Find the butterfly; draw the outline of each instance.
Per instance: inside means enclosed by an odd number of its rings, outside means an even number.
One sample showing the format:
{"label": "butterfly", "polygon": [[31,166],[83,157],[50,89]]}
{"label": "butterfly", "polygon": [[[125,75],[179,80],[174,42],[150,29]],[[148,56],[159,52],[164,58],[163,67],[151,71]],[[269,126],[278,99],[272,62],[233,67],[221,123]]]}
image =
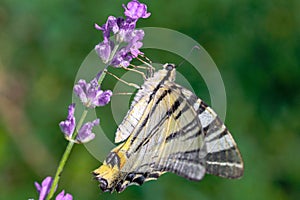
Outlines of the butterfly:
{"label": "butterfly", "polygon": [[224,124],[213,110],[193,93],[181,86],[175,83],[176,70],[174,64],[165,64],[162,69],[154,73],[154,75],[146,80],[136,94],[130,108],[122,122],[117,129],[115,139],[116,143],[122,142],[110,152],[101,166],[93,172],[94,178],[100,182],[99,186],[102,191],[107,192],[122,192],[130,185],[141,185],[145,182],[151,180],[155,180],[164,173],[171,172],[190,180],[198,181],[202,179],[206,173],[232,179],[242,177],[244,169],[243,160],[235,142],[230,133]]}

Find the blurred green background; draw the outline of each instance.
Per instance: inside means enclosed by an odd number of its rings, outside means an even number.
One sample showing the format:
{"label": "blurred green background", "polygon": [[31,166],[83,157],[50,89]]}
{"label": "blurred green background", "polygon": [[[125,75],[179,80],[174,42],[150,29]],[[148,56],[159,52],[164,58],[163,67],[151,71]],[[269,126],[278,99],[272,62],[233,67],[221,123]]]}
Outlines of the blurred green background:
{"label": "blurred green background", "polygon": [[[199,199],[205,200],[216,199],[300,199],[300,160],[299,156],[300,134],[300,91],[300,1],[271,0],[267,1],[241,0],[243,1],[221,0],[212,1],[208,0],[148,1],[148,9],[152,14],[149,19],[139,21],[138,27],[164,27],[179,31],[195,39],[208,51],[220,70],[227,91],[227,113],[226,122],[240,148],[245,164],[245,174],[241,180],[228,180],[208,175],[200,182],[191,182],[172,174],[163,175],[156,181],[145,183],[142,187],[132,186],[120,194],[101,194],[96,182],[92,180],[91,171],[99,166],[99,162],[87,152],[84,146],[76,145],[62,175],[58,191],[64,189],[73,195],[75,199]],[[0,199],[19,199],[38,198],[33,182],[40,181],[48,175],[54,175],[57,164],[67,144],[59,130],[58,123],[66,117],[67,107],[71,100],[73,82],[79,66],[85,57],[101,39],[101,34],[92,27],[94,23],[104,24],[108,15],[123,16],[122,4],[128,1],[116,0],[112,1],[96,0],[87,1],[28,1],[2,0],[0,4],[0,166],[1,173],[0,184]],[[109,106],[98,109],[103,124],[106,125],[112,139],[117,125],[109,117]],[[197,80],[192,85],[200,90],[195,93],[209,102],[205,85],[196,86]],[[154,60],[169,61],[164,57],[157,55]]]}

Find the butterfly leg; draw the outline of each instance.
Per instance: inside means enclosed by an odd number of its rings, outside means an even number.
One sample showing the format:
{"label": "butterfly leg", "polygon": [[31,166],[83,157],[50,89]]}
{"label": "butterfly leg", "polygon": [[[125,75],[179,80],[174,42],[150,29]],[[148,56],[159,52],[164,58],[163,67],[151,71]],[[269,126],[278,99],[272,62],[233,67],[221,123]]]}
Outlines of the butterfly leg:
{"label": "butterfly leg", "polygon": [[[123,69],[130,71],[135,72],[142,75],[144,80],[146,80],[147,79],[145,74],[142,72],[135,69],[134,69],[123,67]],[[130,64],[130,66],[133,66],[135,68],[139,68],[141,67],[137,66]]]}
{"label": "butterfly leg", "polygon": [[141,58],[137,57],[138,60],[146,65],[150,68],[153,68],[152,63],[152,62],[149,58],[142,54],[138,55],[146,60],[147,61],[142,60]]}
{"label": "butterfly leg", "polygon": [[122,93],[118,92],[120,93],[115,93],[113,94],[114,96],[119,95],[133,95],[135,93],[120,92]]}
{"label": "butterfly leg", "polygon": [[134,87],[138,89],[140,89],[140,86],[136,85],[138,84],[130,83],[128,82],[122,79],[121,79],[115,75],[107,71],[104,72],[112,76],[118,80],[130,86]]}
{"label": "butterfly leg", "polygon": [[147,72],[148,76],[146,77],[152,77],[154,73],[155,69],[152,64],[152,61],[144,55],[142,54],[138,55],[140,56],[146,60],[145,62],[143,59],[142,59],[138,57],[136,59],[143,63],[144,64],[148,67],[147,70]]}

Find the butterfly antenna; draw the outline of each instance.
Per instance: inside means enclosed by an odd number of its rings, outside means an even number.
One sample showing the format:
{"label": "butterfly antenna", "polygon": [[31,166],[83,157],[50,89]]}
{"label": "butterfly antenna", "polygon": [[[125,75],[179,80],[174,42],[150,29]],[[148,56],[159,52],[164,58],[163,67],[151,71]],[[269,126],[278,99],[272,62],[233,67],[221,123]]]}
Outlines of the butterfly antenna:
{"label": "butterfly antenna", "polygon": [[[187,58],[189,58],[191,54],[192,54],[194,50],[199,50],[200,52],[201,48],[200,50],[200,46],[196,45],[193,47],[192,48],[189,53],[188,52]],[[185,62],[186,62],[186,59],[184,59],[178,64],[178,68],[180,66]]]}

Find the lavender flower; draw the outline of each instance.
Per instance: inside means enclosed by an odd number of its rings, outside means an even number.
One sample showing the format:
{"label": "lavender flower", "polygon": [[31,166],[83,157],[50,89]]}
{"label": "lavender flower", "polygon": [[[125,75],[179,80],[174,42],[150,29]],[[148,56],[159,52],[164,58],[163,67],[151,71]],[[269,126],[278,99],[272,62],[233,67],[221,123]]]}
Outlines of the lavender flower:
{"label": "lavender flower", "polygon": [[[143,18],[147,18],[151,15],[147,11],[147,6],[141,3],[137,0],[133,0],[125,6],[123,3],[125,18],[121,17],[117,18],[113,16],[108,17],[106,23],[101,26],[95,24],[95,28],[103,32],[103,41],[96,45],[95,48],[96,52],[104,63],[118,67],[122,66],[128,67],[132,59],[143,53],[140,50],[143,44],[144,31],[135,29],[138,19]],[[95,133],[92,132],[93,127],[99,125],[101,119],[96,119],[91,122],[87,122],[82,125],[82,123],[87,113],[86,109],[82,115],[82,118],[76,128],[75,111],[75,103],[68,106],[68,115],[66,120],[60,122],[59,125],[61,130],[70,142],[83,143],[88,142],[95,138]],[[79,80],[77,84],[74,87],[74,92],[86,108],[94,108],[98,106],[103,106],[109,103],[112,93],[110,90],[102,91],[98,81],[101,75],[101,81],[103,77],[100,72],[96,77],[88,83],[84,80]],[[39,200],[45,200],[46,197],[52,198],[53,194],[56,190],[60,175],[66,162],[69,157],[73,145],[68,145],[61,160],[53,181],[52,177],[46,177],[41,184],[34,182],[35,186],[39,194]],[[72,196],[63,190],[54,198],[57,200],[73,200]],[[114,40],[111,40],[111,35],[114,35]]]}
{"label": "lavender flower", "polygon": [[125,10],[124,15],[132,19],[136,20],[140,18],[148,18],[151,14],[152,13],[147,13],[147,6],[145,4],[138,2],[140,1],[134,0],[127,4],[127,8],[123,3],[123,7]]}
{"label": "lavender flower", "polygon": [[[50,191],[50,188],[53,181],[52,177],[48,176],[43,180],[41,186],[40,184],[36,182],[34,183],[37,190],[39,194],[39,200],[45,200],[47,196]],[[73,199],[72,195],[68,194],[69,193],[63,194],[65,193],[64,190],[56,196],[56,200],[71,200]]]}
{"label": "lavender flower", "polygon": [[137,54],[141,54],[143,53],[138,50],[142,47],[143,43],[140,41],[143,39],[144,35],[144,31],[140,30],[136,30],[132,31],[130,36],[131,38],[132,39],[128,41],[128,45],[127,47],[131,54],[133,58],[135,58],[139,55]]}
{"label": "lavender flower", "polygon": [[[60,123],[59,125],[66,138],[69,140],[72,140],[72,136],[73,136],[76,124],[74,114],[75,108],[75,104],[70,104],[69,109],[68,116],[66,120],[61,122]],[[88,122],[83,125],[82,126],[78,132],[78,134],[76,137],[75,142],[81,143],[85,143],[90,141],[95,138],[95,134],[91,132],[93,126],[99,125],[100,120],[98,119],[97,119],[92,122]],[[99,99],[98,100],[98,104],[102,106],[103,105],[108,104],[106,103],[110,101],[111,91],[106,91],[101,94]]]}
{"label": "lavender flower", "polygon": [[114,47],[114,43],[112,41],[108,40],[104,40],[104,41],[95,46],[95,49],[97,53],[101,59],[105,64],[108,63],[108,62],[110,58],[111,53]]}
{"label": "lavender flower", "polygon": [[39,200],[44,200],[48,194],[50,190],[51,185],[53,180],[52,177],[49,176],[47,177],[43,180],[41,185],[37,182],[34,183],[37,190],[39,194]]}
{"label": "lavender flower", "polygon": [[126,49],[128,48],[122,47],[115,55],[111,62],[111,66],[112,65],[116,67],[120,66],[124,67],[128,67],[130,63],[133,58],[132,55],[130,55],[129,51]]}
{"label": "lavender flower", "polygon": [[92,122],[88,122],[83,125],[78,132],[78,134],[76,138],[77,141],[81,143],[85,143],[91,141],[93,138],[94,140],[95,134],[91,132],[93,127],[94,126],[99,125],[100,121],[101,120],[97,119]]}
{"label": "lavender flower", "polygon": [[61,130],[65,135],[67,138],[71,138],[72,135],[75,129],[75,120],[74,113],[75,109],[75,105],[74,103],[72,104],[68,107],[68,115],[66,120],[59,123],[59,125],[61,129]]}
{"label": "lavender flower", "polygon": [[116,18],[113,16],[109,16],[106,22],[106,23],[101,26],[100,26],[96,24],[95,23],[95,28],[102,31],[103,33],[104,41],[109,39],[111,32],[112,31],[115,35],[119,30],[119,26],[117,22],[117,18]]}
{"label": "lavender flower", "polygon": [[104,92],[101,90],[96,78],[89,83],[86,83],[86,81],[81,79],[78,82],[74,87],[74,91],[76,95],[80,98],[81,102],[88,108],[94,108],[97,106],[103,106],[109,103],[112,93],[109,89]]}
{"label": "lavender flower", "polygon": [[104,106],[110,102],[110,97],[112,96],[112,92],[109,90],[107,90],[103,92],[99,97],[97,101],[97,105],[100,106]]}
{"label": "lavender flower", "polygon": [[[134,58],[143,53],[139,50],[143,44],[141,41],[144,36],[144,30],[135,30],[137,20],[140,18],[147,18],[151,15],[147,11],[147,5],[143,4],[136,0],[133,0],[127,4],[127,8],[124,4],[125,13],[126,19],[120,17],[116,18],[112,16],[108,17],[108,19],[104,25],[100,26],[95,23],[95,28],[103,32],[104,41],[95,46],[95,49],[100,58],[105,64],[109,64],[115,67],[127,67],[133,58]],[[110,36],[112,33],[115,37],[115,41],[110,40]],[[121,43],[126,43],[126,46],[120,46]]]}
{"label": "lavender flower", "polygon": [[71,195],[67,193],[65,195],[65,191],[63,189],[61,193],[60,193],[56,196],[56,200],[73,200],[73,199],[72,195]]}

